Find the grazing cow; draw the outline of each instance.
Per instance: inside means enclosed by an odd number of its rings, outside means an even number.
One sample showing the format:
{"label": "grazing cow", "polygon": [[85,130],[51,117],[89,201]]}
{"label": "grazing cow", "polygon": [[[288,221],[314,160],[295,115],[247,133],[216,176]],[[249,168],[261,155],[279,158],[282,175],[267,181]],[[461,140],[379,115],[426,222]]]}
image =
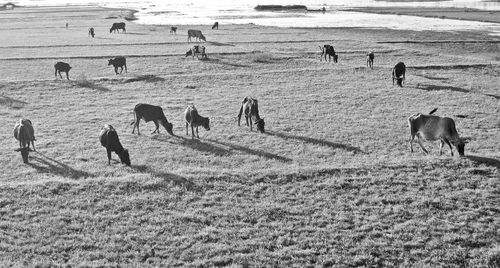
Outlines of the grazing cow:
{"label": "grazing cow", "polygon": [[58,62],[54,65],[55,69],[55,77],[57,80],[57,75],[58,73],[60,77],[62,80],[62,77],[61,72],[65,72],[68,80],[69,80],[69,72],[72,67],[67,63],[62,62]]}
{"label": "grazing cow", "polygon": [[188,125],[191,125],[192,134],[192,138],[194,138],[194,128],[196,128],[196,135],[199,140],[198,130],[198,127],[201,126],[205,128],[208,132],[210,130],[209,123],[209,118],[207,117],[203,117],[199,115],[197,110],[194,105],[191,105],[186,108],[185,112],[186,128],[186,135],[188,135]]}
{"label": "grazing cow", "polygon": [[192,41],[191,40],[191,37],[195,37],[197,40],[198,42],[201,38],[201,40],[206,41],[206,39],[205,37],[200,30],[196,30],[190,29],[188,31],[188,42]]}
{"label": "grazing cow", "polygon": [[102,146],[106,148],[107,152],[108,161],[108,165],[110,165],[111,156],[111,152],[115,152],[119,157],[122,163],[130,166],[131,164],[128,150],[123,148],[119,140],[118,134],[114,128],[110,125],[105,124],[103,128],[100,133],[100,141]]}
{"label": "grazing cow", "polygon": [[89,27],[89,35],[92,36],[93,39],[95,35],[94,29],[92,26],[90,29]]}
{"label": "grazing cow", "polygon": [[114,31],[119,32],[120,29],[124,31],[122,32],[126,32],[125,25],[124,21],[119,23],[113,23],[111,28],[110,29],[110,33],[112,33]]}
{"label": "grazing cow", "polygon": [[218,30],[219,23],[217,22],[215,22],[212,27],[212,29],[217,29]]}
{"label": "grazing cow", "polygon": [[174,136],[172,131],[173,125],[169,123],[163,112],[162,108],[159,106],[155,106],[147,104],[140,104],[135,105],[134,111],[135,117],[135,121],[130,124],[135,124],[132,132],[133,134],[136,127],[138,131],[138,135],[140,135],[139,128],[139,123],[142,118],[145,122],[154,121],[156,128],[152,133],[159,132],[159,122],[163,126],[170,135]]}
{"label": "grazing cow", "polygon": [[199,59],[199,55],[201,54],[203,60],[203,58],[207,59],[207,55],[204,46],[194,45],[191,49],[186,52],[186,56],[185,57],[192,55],[193,59],[194,59],[195,54],[198,59]]}
{"label": "grazing cow", "polygon": [[14,136],[19,142],[20,148],[15,151],[21,151],[22,158],[24,163],[28,163],[28,157],[30,149],[30,141],[34,151],[36,151],[34,143],[35,139],[34,134],[34,130],[31,121],[27,119],[20,119],[20,121],[15,125],[14,130]]}
{"label": "grazing cow", "polygon": [[464,145],[468,142],[468,138],[460,138],[457,132],[455,123],[453,119],[446,117],[431,115],[438,109],[436,108],[427,115],[418,113],[409,117],[408,120],[410,131],[410,137],[409,141],[410,147],[410,151],[413,152],[413,141],[416,135],[417,137],[417,142],[426,154],[429,152],[423,147],[422,140],[431,141],[440,140],[440,156],[442,153],[442,149],[445,143],[449,146],[451,154],[453,157],[453,152],[451,144],[455,146],[460,156],[464,156]]}
{"label": "grazing cow", "polygon": [[170,33],[171,35],[176,34],[177,29],[178,28],[173,26],[171,27],[170,28]]}
{"label": "grazing cow", "polygon": [[403,82],[405,79],[405,75],[406,67],[404,63],[402,62],[400,62],[396,64],[392,70],[392,74],[393,86],[394,84],[394,80],[397,80],[397,85],[401,87],[403,86]]}
{"label": "grazing cow", "polygon": [[121,68],[120,73],[121,74],[123,70],[123,65],[125,68],[125,70],[127,73],[126,58],[122,57],[116,57],[116,58],[108,60],[108,66],[113,64],[116,75],[117,74],[119,74],[117,70],[119,66]]}
{"label": "grazing cow", "polygon": [[336,54],[333,46],[327,44],[322,47],[320,45],[320,48],[322,52],[320,57],[320,61],[322,61],[323,56],[326,62],[326,57],[328,54],[328,58],[330,62],[332,57],[335,63],[339,62],[338,61],[338,55]]}
{"label": "grazing cow", "polygon": [[374,52],[369,52],[367,55],[367,66],[369,66],[372,70],[373,68],[374,56]]}
{"label": "grazing cow", "polygon": [[264,133],[264,129],[265,123],[263,118],[260,118],[258,108],[258,104],[257,100],[247,96],[243,99],[240,110],[238,116],[238,126],[240,126],[240,120],[243,112],[245,116],[247,126],[250,126],[251,132],[252,130],[252,119],[254,120],[254,124],[256,124],[259,132]]}

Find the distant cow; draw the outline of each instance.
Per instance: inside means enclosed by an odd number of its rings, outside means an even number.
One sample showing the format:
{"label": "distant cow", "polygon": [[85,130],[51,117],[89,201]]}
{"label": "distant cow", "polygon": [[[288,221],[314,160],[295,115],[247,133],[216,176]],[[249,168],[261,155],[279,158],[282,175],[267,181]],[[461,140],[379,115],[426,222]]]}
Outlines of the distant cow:
{"label": "distant cow", "polygon": [[200,53],[203,60],[203,58],[207,59],[207,55],[204,46],[194,45],[191,49],[186,52],[186,57],[191,55],[193,58],[194,59],[195,54],[198,59],[199,59],[199,57]]}
{"label": "distant cow", "polygon": [[215,22],[212,27],[212,29],[217,29],[218,30],[219,23],[217,22]]}
{"label": "distant cow", "polygon": [[245,114],[246,124],[248,127],[249,125],[252,132],[252,119],[254,122],[257,126],[258,131],[262,132],[260,133],[265,133],[264,129],[265,123],[263,118],[260,118],[258,107],[258,103],[257,100],[247,96],[243,99],[240,110],[238,116],[238,126],[240,126],[240,123],[241,117],[243,113]]}
{"label": "distant cow", "polygon": [[321,52],[320,61],[322,61],[323,56],[326,62],[326,57],[328,54],[328,58],[330,62],[332,57],[335,63],[339,62],[338,61],[338,55],[336,54],[333,46],[327,44],[322,47],[320,45],[320,47]]}
{"label": "distant cow", "polygon": [[116,75],[117,74],[119,74],[117,70],[118,70],[119,66],[121,68],[120,70],[120,74],[122,73],[123,69],[124,66],[127,73],[126,58],[122,57],[116,57],[116,58],[108,60],[108,66],[113,64]]}
{"label": "distant cow", "polygon": [[120,29],[124,31],[122,32],[126,32],[125,25],[125,23],[124,22],[121,22],[117,23],[113,23],[111,29],[110,27],[110,32],[111,34],[114,30],[115,31],[119,32]]}
{"label": "distant cow", "polygon": [[92,26],[90,29],[89,27],[89,34],[93,39],[95,35],[94,29]]}
{"label": "distant cow", "polygon": [[108,164],[110,165],[111,156],[111,152],[115,152],[119,157],[122,163],[130,166],[131,164],[128,150],[123,148],[119,140],[118,134],[114,128],[110,125],[104,125],[104,126],[100,133],[100,141],[102,146],[106,148],[108,160]]}
{"label": "distant cow", "polygon": [[136,127],[140,136],[139,127],[139,123],[142,118],[145,122],[154,121],[156,128],[152,133],[159,132],[159,123],[163,126],[170,135],[174,135],[172,131],[173,125],[169,123],[163,112],[162,108],[159,106],[155,106],[147,104],[140,104],[142,103],[136,105],[134,109],[135,121],[130,124],[134,124],[134,127],[132,133],[134,133]]}
{"label": "distant cow", "polygon": [[192,138],[194,138],[194,128],[196,128],[196,134],[197,138],[199,138],[198,131],[198,127],[201,126],[207,130],[208,131],[210,130],[209,123],[209,118],[207,117],[203,117],[199,115],[197,110],[194,105],[191,105],[186,108],[185,112],[186,128],[186,135],[190,135],[188,133],[188,125],[191,125],[192,134]]}
{"label": "distant cow", "polygon": [[406,66],[405,65],[403,62],[400,62],[396,64],[392,70],[392,76],[393,84],[394,86],[394,81],[397,80],[397,85],[401,87],[403,86],[403,82],[405,79]]}
{"label": "distant cow", "polygon": [[66,74],[67,79],[69,80],[69,72],[72,67],[67,63],[62,62],[58,62],[54,65],[55,69],[55,77],[57,80],[57,75],[58,73],[60,77],[62,80],[62,77],[61,72],[65,72]]}
{"label": "distant cow", "polygon": [[200,30],[196,30],[190,29],[188,31],[188,42],[192,41],[191,40],[191,37],[195,37],[197,40],[198,42],[201,38],[201,40],[206,41],[206,39],[205,37]]}
{"label": "distant cow", "polygon": [[369,66],[372,70],[373,68],[374,56],[374,52],[369,52],[367,55],[367,66]]}
{"label": "distant cow", "polygon": [[171,27],[170,28],[170,32],[171,36],[172,34],[176,34],[177,28],[179,27],[175,27],[173,26]]}
{"label": "distant cow", "polygon": [[422,140],[433,141],[440,140],[440,156],[442,153],[442,149],[445,143],[449,146],[451,154],[453,157],[453,152],[451,144],[455,146],[460,156],[464,156],[464,149],[465,145],[468,141],[468,138],[460,138],[457,132],[455,123],[453,119],[446,117],[431,115],[438,109],[436,108],[427,115],[418,113],[409,117],[408,122],[410,130],[410,137],[409,141],[410,147],[410,151],[413,152],[413,141],[416,135],[418,143],[426,154],[429,152],[423,147]]}
{"label": "distant cow", "polygon": [[14,128],[14,136],[19,142],[19,147],[21,147],[15,151],[21,151],[22,158],[24,163],[28,163],[28,157],[30,149],[30,142],[34,151],[36,151],[34,143],[35,140],[34,131],[31,121],[27,119],[21,119],[16,124]]}

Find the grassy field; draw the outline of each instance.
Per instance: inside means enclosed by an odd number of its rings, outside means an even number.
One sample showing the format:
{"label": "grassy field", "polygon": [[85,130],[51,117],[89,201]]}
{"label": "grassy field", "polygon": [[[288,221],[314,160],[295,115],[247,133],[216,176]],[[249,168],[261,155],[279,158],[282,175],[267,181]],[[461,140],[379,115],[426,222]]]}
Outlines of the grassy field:
{"label": "grassy field", "polygon": [[[0,45],[0,122],[1,174],[0,183],[0,266],[70,265],[93,266],[294,267],[500,267],[500,104],[500,76],[499,39],[479,32],[420,32],[367,29],[287,29],[249,25],[220,25],[220,30],[211,30],[209,25],[179,27],[177,36],[169,36],[169,27],[137,25],[127,22],[127,34],[109,34],[109,26],[128,12],[91,7],[2,10]],[[466,157],[451,156],[448,149],[440,157],[438,143],[425,143],[431,154],[425,155],[416,144],[414,154],[409,151],[407,117],[418,112],[426,113],[437,107],[437,114],[455,119],[460,136],[473,138],[466,147]],[[153,135],[154,124],[141,122],[141,136],[132,133],[133,107],[138,103],[161,105],[169,121],[174,125],[174,135]],[[99,143],[98,135],[104,123],[116,127],[123,145],[131,152],[131,168],[114,161],[108,166],[105,150]],[[12,133],[14,125],[21,117],[32,119],[35,129],[37,152],[30,153],[30,164],[23,164]],[[258,98],[261,116],[265,118],[267,133],[262,135],[236,123],[241,100],[248,95]],[[210,117],[211,131],[200,130],[200,140],[186,136],[183,112],[188,104],[195,104],[201,115]],[[186,42],[188,28],[201,29],[207,38],[208,61],[183,57],[191,45]],[[405,88],[392,86],[390,68],[400,60],[408,65]],[[319,45],[334,44],[340,63],[319,62]],[[119,55],[127,57],[128,73],[116,76],[106,60]],[[53,66],[58,60],[71,64],[70,81],[54,79]],[[365,68],[365,54],[375,50],[375,69]],[[94,40],[86,35],[89,26],[97,29]]]}

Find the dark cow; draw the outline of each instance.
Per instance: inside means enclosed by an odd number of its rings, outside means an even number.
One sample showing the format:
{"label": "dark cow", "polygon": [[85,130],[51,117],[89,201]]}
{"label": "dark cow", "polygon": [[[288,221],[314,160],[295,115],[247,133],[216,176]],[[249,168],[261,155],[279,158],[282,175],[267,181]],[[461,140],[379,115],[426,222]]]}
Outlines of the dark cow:
{"label": "dark cow", "polygon": [[177,29],[178,28],[173,26],[171,27],[170,28],[170,34],[173,35],[171,34],[176,34]]}
{"label": "dark cow", "polygon": [[111,29],[110,27],[110,32],[111,34],[114,30],[115,31],[119,32],[120,29],[124,31],[122,32],[126,32],[125,25],[125,23],[124,22],[121,22],[117,23],[113,23]]}
{"label": "dark cow", "polygon": [[66,74],[67,79],[69,80],[69,72],[72,67],[67,63],[62,62],[58,62],[54,65],[55,69],[55,77],[57,80],[57,75],[58,73],[60,77],[62,80],[62,77],[61,72],[65,72]]}
{"label": "dark cow", "polygon": [[111,156],[111,152],[115,152],[119,157],[122,163],[130,166],[131,164],[128,150],[124,148],[121,144],[117,133],[115,129],[110,125],[104,125],[104,126],[100,133],[100,141],[102,146],[106,148],[108,160],[108,165],[110,165]]}
{"label": "dark cow", "polygon": [[403,82],[405,79],[406,66],[405,65],[403,62],[400,62],[396,64],[392,70],[392,76],[393,86],[395,80],[397,81],[397,85],[401,87],[403,86]]}
{"label": "dark cow", "polygon": [[199,55],[201,54],[203,60],[203,58],[207,59],[207,55],[204,46],[194,45],[191,49],[186,52],[186,57],[191,55],[193,58],[193,60],[195,55],[199,60]]}
{"label": "dark cow", "polygon": [[197,40],[197,41],[201,40],[206,41],[206,39],[205,37],[200,30],[196,30],[190,29],[188,31],[188,42],[192,41],[191,40],[191,37],[195,37]]}
{"label": "dark cow", "polygon": [[427,115],[418,113],[409,117],[408,122],[410,130],[410,137],[409,141],[410,147],[410,151],[413,152],[413,141],[416,135],[418,143],[426,154],[429,152],[423,147],[422,140],[433,141],[440,140],[440,156],[442,153],[442,149],[445,143],[449,146],[451,154],[453,157],[453,152],[451,144],[455,146],[460,156],[464,156],[464,149],[465,145],[468,141],[468,138],[461,138],[457,132],[455,123],[453,119],[446,117],[431,115],[438,109],[436,108]]}
{"label": "dark cow", "polygon": [[108,66],[113,64],[116,75],[117,74],[119,74],[117,70],[119,69],[117,68],[121,68],[120,70],[120,74],[122,73],[123,69],[124,66],[127,73],[126,58],[122,57],[116,57],[116,58],[108,60]]}
{"label": "dark cow", "polygon": [[238,126],[240,126],[240,122],[242,114],[244,113],[245,115],[246,123],[248,127],[249,125],[252,132],[252,118],[257,127],[258,131],[262,132],[260,133],[265,133],[264,127],[265,125],[264,119],[260,117],[258,108],[258,104],[257,100],[247,96],[243,99],[240,110],[238,116]]}
{"label": "dark cow", "polygon": [[369,52],[367,55],[367,66],[369,66],[372,70],[373,68],[374,56],[374,52]]}
{"label": "dark cow", "polygon": [[198,127],[201,126],[208,131],[210,130],[209,123],[209,119],[208,117],[204,117],[199,115],[197,110],[194,105],[191,105],[186,108],[185,112],[186,128],[186,135],[188,135],[188,125],[191,125],[192,134],[192,138],[194,138],[194,128],[196,128],[196,135],[199,140]]}
{"label": "dark cow", "polygon": [[328,58],[330,62],[332,57],[335,63],[339,62],[338,61],[338,55],[336,54],[333,46],[327,44],[322,47],[320,45],[320,48],[322,52],[320,57],[320,61],[322,61],[323,56],[326,62],[326,57],[328,54]]}
{"label": "dark cow", "polygon": [[93,39],[95,35],[94,29],[92,26],[90,29],[89,27],[89,34]]}
{"label": "dark cow", "polygon": [[172,131],[173,125],[169,123],[163,112],[162,108],[159,106],[155,106],[147,104],[140,104],[135,105],[134,111],[135,117],[135,121],[130,124],[134,126],[132,133],[134,133],[136,127],[138,131],[138,135],[140,135],[139,128],[139,123],[142,118],[145,122],[154,121],[156,128],[152,133],[159,132],[159,123],[163,126],[170,135],[174,136]]}
{"label": "dark cow", "polygon": [[219,23],[217,22],[215,22],[212,27],[212,29],[217,29],[218,31]]}
{"label": "dark cow", "polygon": [[14,126],[14,136],[19,142],[20,148],[15,151],[20,151],[24,163],[28,163],[28,159],[30,148],[30,142],[34,151],[36,151],[34,143],[35,139],[34,134],[34,130],[31,121],[27,119],[22,119]]}

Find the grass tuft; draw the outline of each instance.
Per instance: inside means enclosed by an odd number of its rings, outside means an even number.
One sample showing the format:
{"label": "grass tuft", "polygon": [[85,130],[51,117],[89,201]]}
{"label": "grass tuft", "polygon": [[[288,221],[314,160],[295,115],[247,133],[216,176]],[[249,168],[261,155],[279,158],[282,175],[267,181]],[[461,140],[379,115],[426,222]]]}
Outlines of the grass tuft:
{"label": "grass tuft", "polygon": [[87,79],[85,75],[84,74],[80,74],[74,84],[75,85],[79,87],[88,88],[103,91],[108,91],[109,89],[103,86],[99,85],[92,81]]}

